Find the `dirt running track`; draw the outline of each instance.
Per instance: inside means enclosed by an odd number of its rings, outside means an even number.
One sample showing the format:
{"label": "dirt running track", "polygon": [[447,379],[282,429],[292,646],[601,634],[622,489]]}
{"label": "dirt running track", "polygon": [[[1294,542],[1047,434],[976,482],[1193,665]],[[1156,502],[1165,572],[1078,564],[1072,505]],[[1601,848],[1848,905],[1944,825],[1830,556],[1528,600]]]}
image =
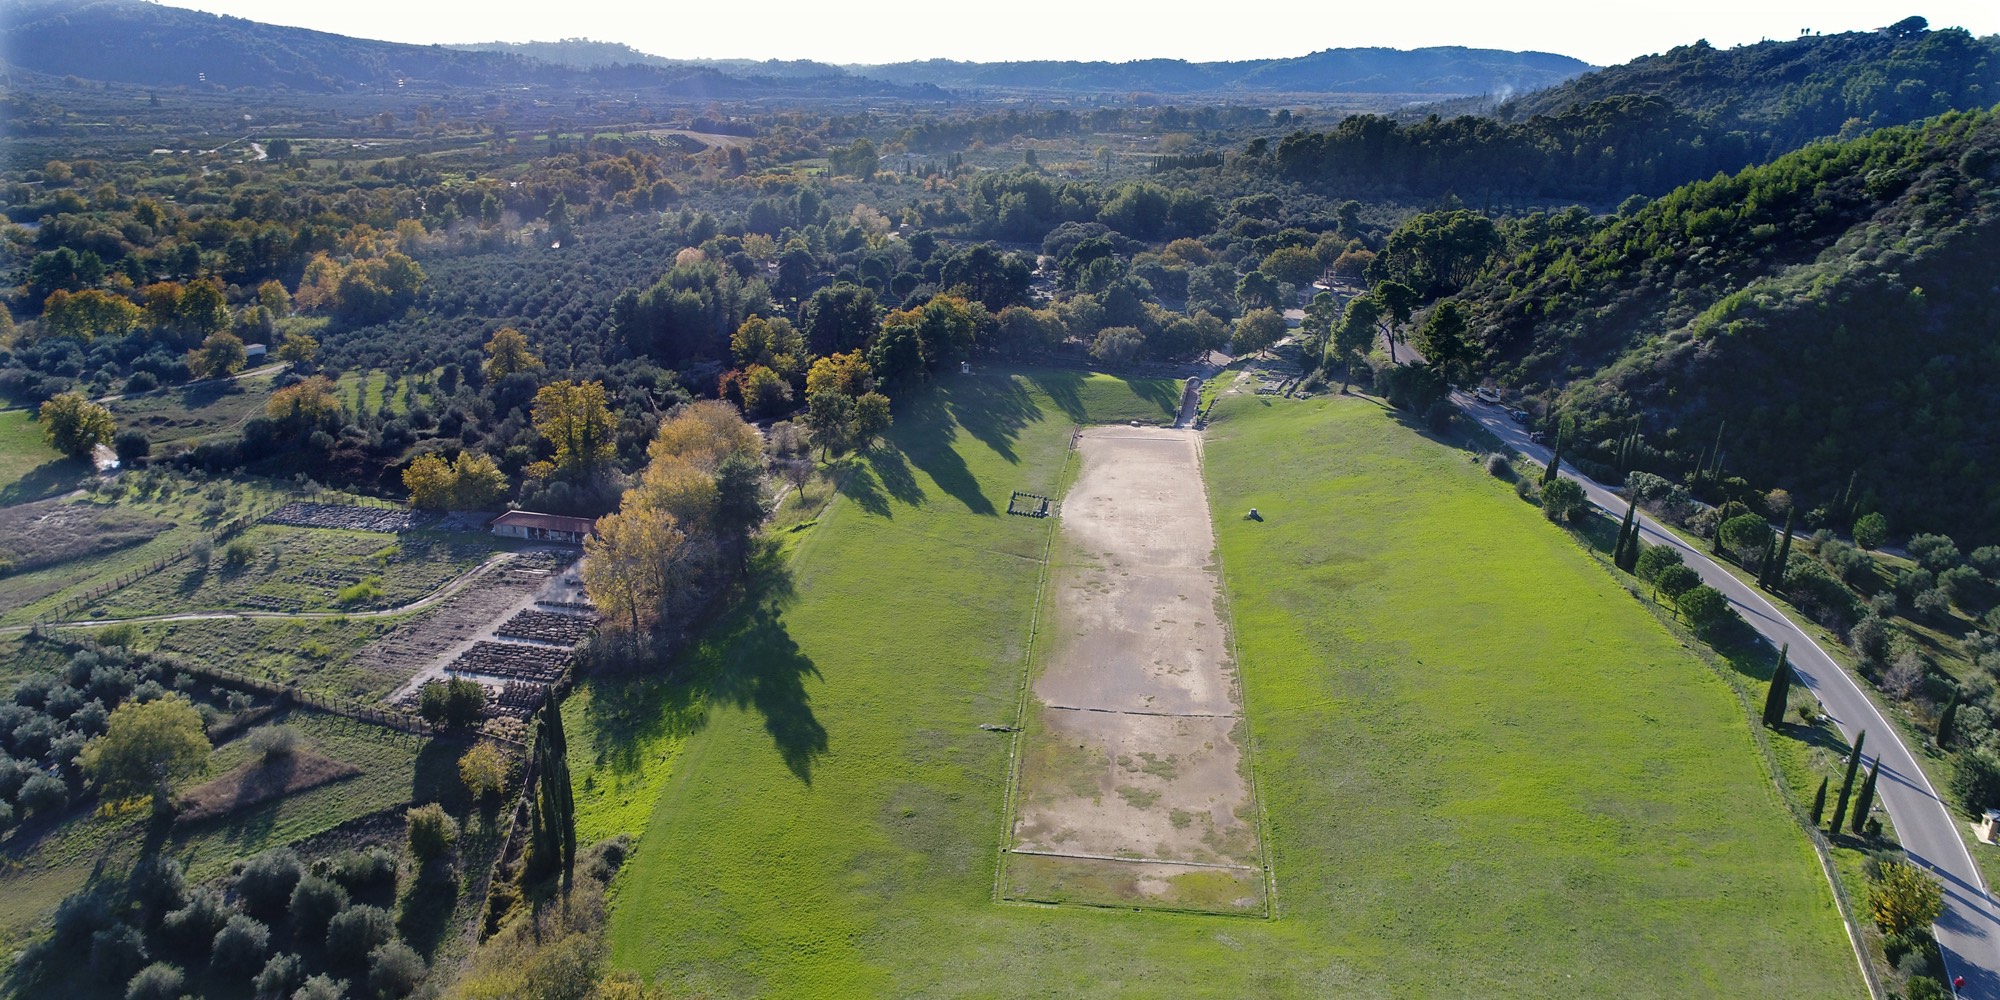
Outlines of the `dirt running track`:
{"label": "dirt running track", "polygon": [[1051,615],[1032,688],[1004,890],[1009,898],[1255,912],[1266,906],[1254,801],[1242,741],[1241,699],[1221,613],[1213,534],[1201,472],[1198,436],[1187,430],[1105,427],[1085,430],[1079,443],[1082,472],[1065,499],[1049,586]]}

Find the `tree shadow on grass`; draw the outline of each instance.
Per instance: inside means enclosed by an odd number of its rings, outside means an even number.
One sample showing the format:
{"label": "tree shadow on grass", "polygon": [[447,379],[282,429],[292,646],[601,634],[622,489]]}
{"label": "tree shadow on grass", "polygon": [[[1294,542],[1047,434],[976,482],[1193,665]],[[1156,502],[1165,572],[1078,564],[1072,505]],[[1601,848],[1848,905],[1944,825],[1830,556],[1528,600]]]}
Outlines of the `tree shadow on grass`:
{"label": "tree shadow on grass", "polygon": [[903,454],[892,447],[875,448],[870,454],[870,461],[883,486],[891,497],[903,504],[913,506],[920,504],[925,499],[925,495]]}
{"label": "tree shadow on grass", "polygon": [[0,491],[0,506],[12,505],[44,498],[73,489],[91,470],[90,464],[80,460],[64,458],[45,462]]}
{"label": "tree shadow on grass", "polygon": [[[948,390],[941,390],[951,414],[961,428],[1013,465],[1021,460],[1013,449],[1014,443],[1029,424],[1042,419],[1041,413],[1027,389],[1012,376],[976,376],[954,380]],[[1073,382],[1068,392],[1073,399],[1078,399]],[[1041,376],[1030,376],[1032,382]]]}
{"label": "tree shadow on grass", "polygon": [[837,475],[837,488],[845,496],[870,514],[882,517],[893,517],[887,498],[875,473],[865,462],[849,461]]}
{"label": "tree shadow on grass", "polygon": [[800,781],[810,785],[812,763],[829,749],[828,734],[812,710],[805,681],[822,675],[789,634],[781,610],[794,591],[790,570],[778,545],[761,545],[754,551],[741,596],[673,661],[675,669],[660,668],[625,677],[592,678],[592,697],[586,713],[594,732],[591,745],[597,759],[624,773],[646,767],[637,750],[645,736],[692,734],[710,721],[705,707],[710,698],[759,713],[784,764]]}
{"label": "tree shadow on grass", "polygon": [[941,392],[927,392],[912,404],[904,419],[897,423],[891,435],[891,443],[900,448],[909,461],[927,474],[940,489],[962,503],[974,514],[997,515],[997,508],[982,492],[980,484],[963,459],[953,448],[957,425]]}
{"label": "tree shadow on grass", "polygon": [[1053,402],[1072,423],[1080,424],[1089,422],[1089,415],[1081,394],[1081,387],[1088,373],[1075,371],[1052,370],[1035,372],[1026,376],[1030,383]]}

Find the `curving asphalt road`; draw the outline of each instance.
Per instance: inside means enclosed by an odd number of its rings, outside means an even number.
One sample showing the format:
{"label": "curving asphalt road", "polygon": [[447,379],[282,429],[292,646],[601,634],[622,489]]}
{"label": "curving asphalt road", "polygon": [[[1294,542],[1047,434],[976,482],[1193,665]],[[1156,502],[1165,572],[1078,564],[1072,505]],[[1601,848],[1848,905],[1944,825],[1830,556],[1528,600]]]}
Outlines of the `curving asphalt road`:
{"label": "curving asphalt road", "polygon": [[[1850,742],[1859,730],[1870,734],[1864,749],[1877,751],[1883,779],[1876,793],[1911,859],[1932,871],[1943,884],[1946,908],[1934,927],[1949,976],[1965,979],[1956,995],[1977,1000],[2000,1000],[2000,912],[1969,852],[1958,823],[1892,725],[1856,681],[1810,635],[1751,587],[1642,513],[1641,531],[1648,544],[1674,546],[1706,584],[1723,593],[1750,625],[1774,644],[1788,644],[1791,666]],[[1451,399],[1468,415],[1513,448],[1545,467],[1550,449],[1529,441],[1527,430],[1508,418],[1504,409],[1455,391]],[[1626,503],[1612,491],[1567,467],[1561,473],[1582,485],[1591,502],[1622,520]]]}

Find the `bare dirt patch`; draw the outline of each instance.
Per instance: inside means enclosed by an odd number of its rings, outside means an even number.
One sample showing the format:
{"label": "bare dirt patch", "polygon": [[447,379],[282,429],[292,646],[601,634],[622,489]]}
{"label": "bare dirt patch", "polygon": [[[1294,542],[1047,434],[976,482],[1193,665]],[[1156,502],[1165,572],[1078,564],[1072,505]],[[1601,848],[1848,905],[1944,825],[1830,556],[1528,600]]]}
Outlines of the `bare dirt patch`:
{"label": "bare dirt patch", "polygon": [[130,546],[142,544],[174,526],[172,522],[120,508],[64,499],[52,499],[0,509],[0,575],[96,556]]}
{"label": "bare dirt patch", "polygon": [[255,761],[187,791],[176,802],[175,822],[185,824],[216,818],[260,803],[361,774],[361,770],[349,764],[311,753],[297,752],[274,759]]}
{"label": "bare dirt patch", "polygon": [[1023,744],[1005,892],[1015,898],[1254,912],[1266,904],[1253,793],[1242,748],[1241,701],[1221,614],[1213,534],[1200,468],[1198,437],[1184,430],[1107,427],[1086,430],[1079,442],[1083,471],[1065,498],[1049,589],[1051,608]]}
{"label": "bare dirt patch", "polygon": [[574,551],[536,549],[520,551],[415,621],[401,627],[368,648],[356,660],[362,668],[398,678],[399,682],[387,701],[398,704],[412,698],[424,681],[442,677],[453,662],[482,642],[493,642],[496,630],[521,611],[536,608],[537,602],[581,600],[580,585],[575,582]]}

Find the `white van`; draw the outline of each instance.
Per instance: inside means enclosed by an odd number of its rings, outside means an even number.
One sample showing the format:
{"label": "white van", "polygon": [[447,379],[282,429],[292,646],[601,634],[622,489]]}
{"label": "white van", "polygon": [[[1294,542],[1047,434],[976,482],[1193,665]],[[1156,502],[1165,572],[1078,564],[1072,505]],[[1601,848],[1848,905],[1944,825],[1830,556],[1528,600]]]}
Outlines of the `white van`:
{"label": "white van", "polygon": [[1475,397],[1484,402],[1497,404],[1501,401],[1499,395],[1496,390],[1483,386],[1475,389],[1474,393]]}

